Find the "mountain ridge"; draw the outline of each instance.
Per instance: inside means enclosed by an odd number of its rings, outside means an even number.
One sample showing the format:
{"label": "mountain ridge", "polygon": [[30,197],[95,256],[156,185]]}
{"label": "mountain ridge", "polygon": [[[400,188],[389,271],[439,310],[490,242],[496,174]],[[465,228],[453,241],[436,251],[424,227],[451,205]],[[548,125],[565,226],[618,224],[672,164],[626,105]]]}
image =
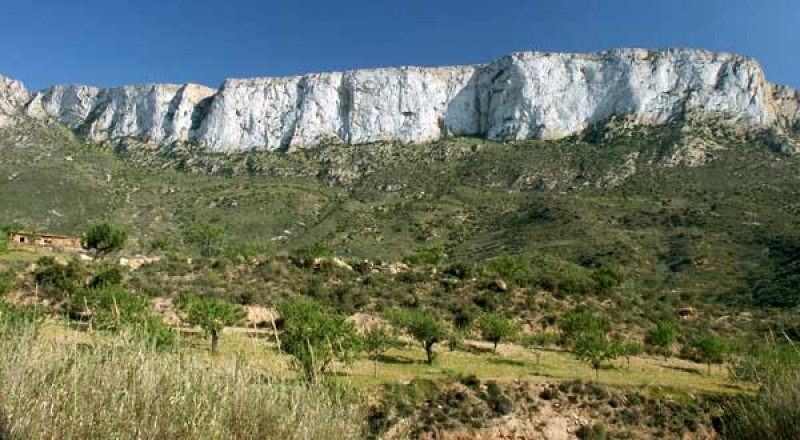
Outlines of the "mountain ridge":
{"label": "mountain ridge", "polygon": [[699,117],[712,116],[732,124],[793,130],[800,119],[800,95],[792,88],[770,84],[754,58],[694,49],[615,49],[610,51],[582,54],[539,52],[515,52],[484,65],[437,67],[390,67],[278,77],[228,79],[217,89],[195,84],[150,84],[105,88],[85,86],[54,86],[30,95],[19,82],[7,79],[0,80],[0,113],[8,120],[12,114],[23,114],[38,119],[54,119],[95,142],[133,138],[162,147],[179,142],[198,144],[212,151],[284,150],[304,148],[324,143],[357,144],[388,141],[410,144],[434,141],[449,136],[474,136],[494,140],[556,139],[577,134],[612,116],[629,115],[636,124],[658,124],[689,114]]}

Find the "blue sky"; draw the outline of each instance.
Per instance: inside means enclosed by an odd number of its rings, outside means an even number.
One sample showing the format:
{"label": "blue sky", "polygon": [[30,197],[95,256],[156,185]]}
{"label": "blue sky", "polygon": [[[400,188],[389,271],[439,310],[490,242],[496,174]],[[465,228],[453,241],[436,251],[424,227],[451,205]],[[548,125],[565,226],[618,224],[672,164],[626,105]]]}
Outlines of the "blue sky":
{"label": "blue sky", "polygon": [[55,84],[86,84],[104,86],[151,82],[194,82],[215,86],[228,77],[274,76],[378,66],[471,64],[488,62],[509,52],[526,50],[584,52],[620,47],[695,47],[732,52],[758,58],[771,81],[800,87],[800,0],[557,0],[553,1],[467,0],[281,0],[6,0],[0,11],[0,74],[20,79],[32,90]]}

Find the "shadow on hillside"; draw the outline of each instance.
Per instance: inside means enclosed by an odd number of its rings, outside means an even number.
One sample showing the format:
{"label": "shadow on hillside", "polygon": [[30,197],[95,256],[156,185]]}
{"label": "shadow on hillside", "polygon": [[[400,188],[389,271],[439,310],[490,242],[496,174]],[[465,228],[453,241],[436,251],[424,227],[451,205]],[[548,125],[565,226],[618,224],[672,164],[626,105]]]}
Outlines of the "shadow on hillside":
{"label": "shadow on hillside", "polygon": [[405,365],[417,363],[424,363],[424,361],[419,361],[400,355],[388,355],[384,354],[378,356],[378,361],[382,363],[389,364],[405,364]]}
{"label": "shadow on hillside", "polygon": [[490,347],[485,347],[471,344],[467,343],[462,343],[460,347],[459,347],[462,351],[473,354],[494,354],[494,350]]}
{"label": "shadow on hillside", "polygon": [[508,359],[497,357],[493,357],[489,359],[489,363],[497,365],[504,365],[519,366],[521,367],[526,365],[526,363],[522,361],[512,359]]}
{"label": "shadow on hillside", "polygon": [[704,374],[702,370],[700,369],[690,367],[686,367],[664,364],[659,365],[663,368],[668,369],[679,371],[691,374],[699,375],[703,375]]}

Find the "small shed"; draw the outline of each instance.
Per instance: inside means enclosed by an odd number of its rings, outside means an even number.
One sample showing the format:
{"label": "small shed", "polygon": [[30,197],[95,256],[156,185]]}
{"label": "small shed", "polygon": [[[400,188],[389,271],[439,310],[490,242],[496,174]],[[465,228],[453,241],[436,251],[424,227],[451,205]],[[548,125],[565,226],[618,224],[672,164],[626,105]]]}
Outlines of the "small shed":
{"label": "small shed", "polygon": [[9,241],[13,244],[27,246],[50,247],[73,249],[78,249],[82,248],[82,241],[80,237],[50,234],[40,234],[21,231],[13,231],[9,233]]}

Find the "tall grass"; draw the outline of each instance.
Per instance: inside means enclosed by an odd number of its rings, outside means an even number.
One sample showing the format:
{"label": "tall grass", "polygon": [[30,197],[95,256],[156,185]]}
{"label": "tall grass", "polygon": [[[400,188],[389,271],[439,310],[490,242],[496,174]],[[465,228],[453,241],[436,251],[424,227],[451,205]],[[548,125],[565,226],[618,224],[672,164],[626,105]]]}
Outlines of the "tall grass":
{"label": "tall grass", "polygon": [[0,439],[304,439],[325,440],[362,438],[364,414],[358,400],[326,387],[292,382],[274,382],[262,376],[256,367],[239,362],[225,367],[213,364],[206,358],[191,352],[156,352],[136,342],[110,347],[77,349],[73,346],[38,340],[30,330],[0,335]]}
{"label": "tall grass", "polygon": [[756,396],[740,397],[729,402],[724,408],[724,414],[720,421],[719,431],[724,439],[735,440],[755,439],[762,440],[777,440],[800,439],[800,351],[793,345],[785,345],[781,347],[770,347],[759,350],[739,368],[734,368],[734,372],[745,378],[753,380],[761,386]]}

